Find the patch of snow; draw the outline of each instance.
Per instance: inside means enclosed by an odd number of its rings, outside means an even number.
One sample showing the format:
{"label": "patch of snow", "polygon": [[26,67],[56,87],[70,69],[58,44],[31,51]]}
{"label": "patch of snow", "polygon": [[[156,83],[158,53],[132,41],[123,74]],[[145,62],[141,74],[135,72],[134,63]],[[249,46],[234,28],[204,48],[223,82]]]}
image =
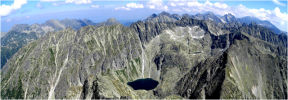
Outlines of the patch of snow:
{"label": "patch of snow", "polygon": [[208,18],[209,20],[214,21],[214,19],[210,18]]}
{"label": "patch of snow", "polygon": [[222,23],[228,23],[226,21],[221,18],[220,19]]}
{"label": "patch of snow", "polygon": [[165,32],[169,34],[171,39],[176,40],[176,37],[171,30],[168,30]]}
{"label": "patch of snow", "polygon": [[192,38],[199,39],[203,38],[204,36],[205,31],[198,26],[194,26],[191,28],[192,27],[188,27],[189,31],[188,31],[190,34]]}

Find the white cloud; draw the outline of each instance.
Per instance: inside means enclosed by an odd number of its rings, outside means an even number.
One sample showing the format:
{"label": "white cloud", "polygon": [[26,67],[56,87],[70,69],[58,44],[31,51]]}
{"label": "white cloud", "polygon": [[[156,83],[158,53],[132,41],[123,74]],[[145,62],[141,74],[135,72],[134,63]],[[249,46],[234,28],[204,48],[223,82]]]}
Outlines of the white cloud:
{"label": "white cloud", "polygon": [[129,3],[125,5],[128,7],[131,8],[144,8],[143,4],[131,3]]}
{"label": "white cloud", "polygon": [[279,8],[277,7],[276,6],[273,10],[263,9],[265,8],[255,9],[248,8],[245,6],[240,4],[239,6],[228,6],[227,4],[218,2],[212,3],[207,0],[206,2],[202,3],[201,3],[197,1],[179,0],[181,1],[170,1],[166,4],[170,4],[170,10],[175,12],[195,14],[198,13],[212,12],[218,15],[222,15],[230,13],[238,17],[252,16],[260,19],[269,21],[280,29],[283,30],[287,30],[288,16],[288,14],[286,13],[281,12]]}
{"label": "white cloud", "polygon": [[89,7],[94,8],[99,8],[101,6],[97,5],[92,5]]}
{"label": "white cloud", "polygon": [[131,10],[133,8],[144,8],[144,5],[142,4],[133,3],[129,3],[124,6],[120,7],[116,7],[115,10]]}
{"label": "white cloud", "polygon": [[202,4],[196,1],[191,1],[193,2],[187,2],[187,6],[191,7],[196,6],[202,6]]}
{"label": "white cloud", "polygon": [[151,9],[154,9],[167,11],[168,10],[168,6],[163,4],[163,1],[161,0],[150,0],[148,1],[146,6]]}
{"label": "white cloud", "polygon": [[51,2],[58,1],[60,0],[39,0],[42,2]]}
{"label": "white cloud", "polygon": [[277,0],[272,0],[272,2],[276,4],[281,6],[285,6],[286,5],[282,3]]}
{"label": "white cloud", "polygon": [[[62,0],[40,0],[40,2],[52,2],[52,5],[55,6],[59,6],[60,4],[64,4],[64,2],[57,2]],[[70,2],[66,2],[69,0],[64,1],[67,3],[71,3]],[[72,4],[72,1],[70,0],[71,2]]]}
{"label": "white cloud", "polygon": [[[165,6],[162,0],[149,0],[145,5],[145,6],[142,4],[132,3],[128,3],[124,6],[114,8],[116,9],[114,10],[131,10],[133,8],[147,8],[151,9],[162,10],[166,11],[168,10],[168,6],[166,4]],[[174,6],[176,6],[175,4]]]}
{"label": "white cloud", "polygon": [[175,7],[177,5],[174,3],[170,3],[170,6]]}
{"label": "white cloud", "polygon": [[124,7],[116,7],[115,10],[132,10],[130,8]]}
{"label": "white cloud", "polygon": [[214,6],[219,8],[223,8],[224,9],[228,7],[228,5],[216,2],[215,4],[214,2]]}
{"label": "white cloud", "polygon": [[90,0],[65,0],[65,3],[69,3],[82,4],[89,4],[93,2]]}
{"label": "white cloud", "polygon": [[8,15],[13,11],[21,8],[22,6],[23,5],[27,3],[27,0],[14,0],[14,3],[11,5],[1,5],[0,8],[0,16],[7,16]]}

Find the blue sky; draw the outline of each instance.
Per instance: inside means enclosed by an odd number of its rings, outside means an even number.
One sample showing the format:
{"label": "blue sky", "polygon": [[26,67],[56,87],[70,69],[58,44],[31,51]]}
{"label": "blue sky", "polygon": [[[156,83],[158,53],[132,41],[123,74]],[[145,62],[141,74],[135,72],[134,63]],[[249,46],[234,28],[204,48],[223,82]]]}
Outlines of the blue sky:
{"label": "blue sky", "polygon": [[183,14],[185,13],[189,14],[204,13],[208,11],[212,12],[219,15],[223,15],[229,13],[233,14],[237,17],[241,17],[250,16],[256,17],[262,20],[267,20],[276,25],[279,29],[287,31],[288,16],[287,7],[287,0],[197,0],[131,0],[65,0],[1,0],[0,12],[1,20],[1,32],[7,32],[13,25],[18,24],[26,24],[43,23],[50,19],[63,19],[67,18],[72,19],[89,19],[95,22],[100,22],[112,17],[120,21],[125,22],[141,20],[145,18],[154,13],[158,13],[164,11],[172,13]]}

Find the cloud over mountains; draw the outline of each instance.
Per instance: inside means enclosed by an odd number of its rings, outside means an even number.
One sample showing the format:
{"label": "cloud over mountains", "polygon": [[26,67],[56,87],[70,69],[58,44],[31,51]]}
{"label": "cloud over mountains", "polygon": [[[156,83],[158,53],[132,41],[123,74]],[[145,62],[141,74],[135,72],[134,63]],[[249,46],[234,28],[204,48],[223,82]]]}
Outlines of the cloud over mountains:
{"label": "cloud over mountains", "polygon": [[[154,9],[163,11],[170,11],[178,13],[199,13],[212,12],[218,15],[222,16],[226,14],[230,13],[238,17],[252,16],[260,19],[269,21],[273,24],[275,25],[282,30],[287,30],[288,16],[288,14],[280,11],[279,7],[276,7],[272,10],[265,9],[263,8],[257,9],[253,8],[249,8],[241,4],[237,6],[230,6],[224,3],[217,2],[213,3],[209,1],[208,0],[203,3],[200,2],[196,0],[190,1],[192,0],[170,0],[164,3],[162,0],[149,0],[148,2],[144,3],[143,2],[144,7],[141,8],[152,9]],[[114,8],[117,10],[132,10],[132,8],[130,7],[123,7],[119,8]],[[277,4],[282,6],[285,5],[277,0],[273,0],[273,2]],[[143,4],[138,4],[138,5],[142,5]]]}
{"label": "cloud over mountains", "polygon": [[[125,0],[121,1],[115,0],[120,3],[110,3],[114,5],[109,9],[119,10],[123,10],[130,11],[136,9],[144,9],[144,10],[148,9],[162,11],[166,11],[176,13],[185,13],[194,14],[199,13],[212,12],[219,15],[222,15],[230,13],[238,17],[252,16],[260,19],[269,21],[275,25],[280,29],[283,30],[287,30],[288,16],[287,11],[281,12],[283,6],[288,6],[278,0],[270,0],[271,4],[278,5],[271,9],[263,8],[250,8],[240,2],[239,3],[238,5],[234,6],[221,2],[216,1],[210,2],[209,0],[205,1],[189,0],[158,0],[136,1],[129,1]],[[65,7],[65,4],[69,4],[75,5],[75,6],[84,4],[91,8],[98,9],[99,9],[104,6],[100,4],[96,4],[100,1],[88,0],[65,0],[61,1],[57,0],[40,0],[40,2],[48,2],[53,3],[60,2],[64,3],[64,5],[60,5]],[[8,5],[4,3],[5,4],[1,4],[0,9],[0,16],[8,16],[10,13],[19,9],[25,4],[27,4],[27,0],[14,0],[13,4]],[[38,3],[37,7],[41,6]],[[115,1],[110,1],[113,2]]]}

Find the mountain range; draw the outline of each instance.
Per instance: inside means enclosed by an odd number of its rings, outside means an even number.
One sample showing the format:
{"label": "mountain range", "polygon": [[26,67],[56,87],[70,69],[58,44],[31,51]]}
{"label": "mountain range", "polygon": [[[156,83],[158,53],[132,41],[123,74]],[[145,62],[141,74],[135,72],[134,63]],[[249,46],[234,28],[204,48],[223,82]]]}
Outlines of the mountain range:
{"label": "mountain range", "polygon": [[47,33],[52,32],[54,32],[65,29],[66,28],[71,28],[75,30],[77,30],[84,26],[91,25],[99,25],[97,26],[104,25],[120,24],[115,19],[111,18],[104,22],[100,23],[95,23],[90,20],[85,19],[83,20],[73,19],[53,20],[49,20],[42,24],[34,24],[30,25],[26,24],[18,24],[13,27],[12,28],[10,31],[2,37],[1,38],[1,68],[6,64],[7,60],[13,56],[18,50],[27,44],[41,37]]}
{"label": "mountain range", "polygon": [[[10,30],[5,36],[1,38],[1,67],[3,58],[5,58],[7,62],[1,70],[1,99],[7,99],[19,98],[30,99],[123,99],[179,99],[183,98],[196,99],[204,98],[209,99],[227,99],[231,98],[242,99],[287,99],[287,33],[280,31],[270,22],[258,20],[251,17],[237,18],[230,14],[219,16],[210,13],[191,15],[185,14],[181,16],[176,14],[170,14],[166,12],[158,14],[153,14],[146,19],[135,22],[128,26],[120,24],[114,19],[110,19],[106,22],[96,24],[90,21],[75,20],[63,21],[52,20],[40,25],[36,24],[32,25],[17,25]],[[132,81],[136,83],[147,79],[147,84],[153,84],[157,86],[147,89],[136,89],[130,85]],[[3,53],[11,56],[2,57]]]}

